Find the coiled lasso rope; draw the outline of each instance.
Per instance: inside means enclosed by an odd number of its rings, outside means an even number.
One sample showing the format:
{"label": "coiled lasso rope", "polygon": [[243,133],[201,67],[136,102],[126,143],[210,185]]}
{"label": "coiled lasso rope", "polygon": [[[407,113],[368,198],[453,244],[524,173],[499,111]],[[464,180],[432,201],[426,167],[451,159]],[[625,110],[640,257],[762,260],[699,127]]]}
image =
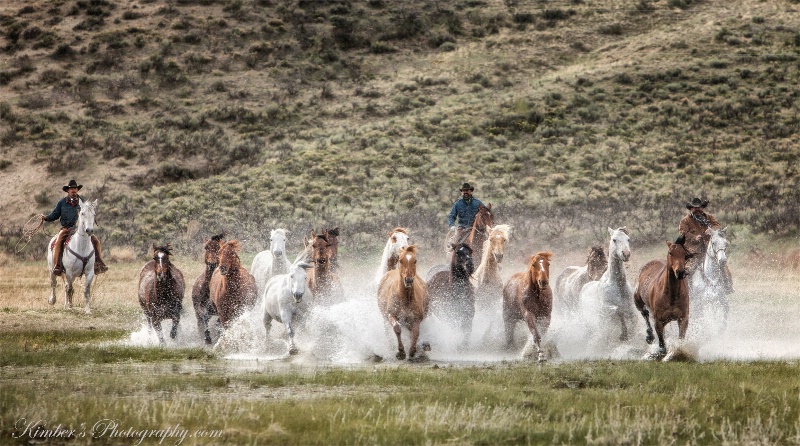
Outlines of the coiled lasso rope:
{"label": "coiled lasso rope", "polygon": [[[22,231],[22,235],[15,245],[15,253],[18,254],[24,249],[31,240],[35,234],[37,234],[44,226],[44,220],[39,213],[30,218],[25,224]],[[25,243],[20,248],[19,245],[25,239]]]}

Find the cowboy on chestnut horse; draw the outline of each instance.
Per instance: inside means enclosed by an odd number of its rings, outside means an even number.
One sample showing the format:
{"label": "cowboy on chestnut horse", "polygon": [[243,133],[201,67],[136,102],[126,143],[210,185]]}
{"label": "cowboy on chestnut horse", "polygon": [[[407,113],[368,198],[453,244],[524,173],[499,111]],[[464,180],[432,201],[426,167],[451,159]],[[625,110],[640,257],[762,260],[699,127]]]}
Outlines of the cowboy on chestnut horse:
{"label": "cowboy on chestnut horse", "polygon": [[[83,186],[78,184],[74,179],[69,181],[68,185],[63,186],[62,190],[68,194],[58,202],[51,213],[46,216],[42,214],[38,217],[44,222],[50,222],[59,219],[62,227],[58,234],[53,251],[53,255],[55,260],[55,265],[53,269],[53,274],[60,275],[63,273],[62,254],[64,242],[73,231],[78,219],[80,209],[78,192]],[[94,273],[99,274],[105,272],[108,268],[101,259],[101,248],[99,239],[95,235],[91,235],[91,239],[95,252]]]}
{"label": "cowboy on chestnut horse", "polygon": [[[688,251],[697,254],[705,253],[710,237],[706,232],[707,228],[716,230],[721,228],[721,224],[710,214],[704,211],[710,201],[694,197],[691,202],[687,202],[685,206],[690,212],[680,221],[678,231],[685,239],[685,246]],[[734,292],[731,273],[726,264],[723,270],[725,294],[731,294]],[[696,269],[702,267],[703,260],[703,255],[697,255],[687,262],[687,270],[691,273]]]}

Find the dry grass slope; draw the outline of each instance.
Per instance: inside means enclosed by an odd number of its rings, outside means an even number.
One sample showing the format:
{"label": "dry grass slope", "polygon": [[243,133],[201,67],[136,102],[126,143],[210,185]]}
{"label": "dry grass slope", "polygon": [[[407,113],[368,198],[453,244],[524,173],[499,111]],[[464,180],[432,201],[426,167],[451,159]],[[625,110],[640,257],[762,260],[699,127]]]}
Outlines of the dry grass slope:
{"label": "dry grass slope", "polygon": [[757,232],[796,236],[800,219],[798,84],[800,72],[800,16],[797,1],[627,0],[620,1],[382,0],[182,0],[166,3],[149,0],[42,0],[0,4],[0,179],[8,189],[4,207],[9,215],[0,235],[7,249],[30,214],[50,210],[67,178],[81,179],[90,198],[100,198],[103,235],[109,247],[121,244],[143,251],[154,240],[169,240],[181,247],[197,249],[201,238],[222,229],[237,236],[266,241],[269,228],[282,225],[298,231],[327,224],[345,226],[354,239],[401,224],[431,239],[438,237],[457,185],[466,179],[478,183],[478,197],[495,204],[500,221],[517,225],[519,235],[591,239],[610,226],[628,225],[647,241],[672,237],[685,200],[698,194],[710,197],[718,218]]}

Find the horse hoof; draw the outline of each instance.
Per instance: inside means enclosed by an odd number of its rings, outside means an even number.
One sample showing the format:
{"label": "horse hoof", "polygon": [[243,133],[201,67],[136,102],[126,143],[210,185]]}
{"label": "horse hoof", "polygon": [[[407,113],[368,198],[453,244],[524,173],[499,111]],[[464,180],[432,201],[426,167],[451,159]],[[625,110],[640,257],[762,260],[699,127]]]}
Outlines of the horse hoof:
{"label": "horse hoof", "polygon": [[426,342],[425,341],[422,345],[422,350],[426,352],[431,351],[431,348],[430,343]]}
{"label": "horse hoof", "polygon": [[406,357],[406,356],[405,352],[401,351],[399,351],[396,355],[396,359],[400,360],[404,360]]}
{"label": "horse hoof", "polygon": [[289,355],[291,356],[296,355],[299,353],[299,349],[295,347],[293,347],[289,349]]}
{"label": "horse hoof", "polygon": [[646,336],[646,340],[645,338],[647,344],[652,344],[652,343],[654,340],[654,336],[650,335]]}

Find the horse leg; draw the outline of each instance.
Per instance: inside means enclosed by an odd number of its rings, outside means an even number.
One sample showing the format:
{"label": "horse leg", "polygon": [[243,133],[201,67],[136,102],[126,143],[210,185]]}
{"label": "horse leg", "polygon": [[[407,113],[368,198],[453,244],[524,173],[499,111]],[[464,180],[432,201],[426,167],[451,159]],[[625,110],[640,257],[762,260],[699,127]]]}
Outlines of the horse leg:
{"label": "horse leg", "polygon": [[535,316],[530,312],[526,310],[524,313],[523,317],[526,323],[533,338],[534,345],[536,346],[537,352],[537,360],[540,362],[546,361],[546,356],[543,351],[541,347],[541,336],[538,329]]}
{"label": "horse leg", "polygon": [[165,345],[165,341],[162,330],[161,324],[161,320],[152,320],[151,318],[150,323],[151,327],[154,329],[158,337],[160,346],[164,346]]}
{"label": "horse leg", "polygon": [[406,357],[405,349],[401,337],[401,325],[394,316],[389,316],[389,321],[392,328],[396,336],[398,344],[398,352],[395,357],[399,360],[404,360]]}
{"label": "horse leg", "polygon": [[49,305],[54,305],[56,302],[56,288],[58,284],[57,281],[58,276],[52,273],[52,270],[50,273],[51,290],[51,294],[48,300]]}
{"label": "horse leg", "polygon": [[195,312],[196,316],[198,331],[201,337],[203,338],[206,345],[211,345],[212,341],[208,324],[210,317],[208,309],[207,304],[201,303],[194,303]]}
{"label": "horse leg", "polygon": [[683,340],[685,337],[687,331],[688,325],[689,320],[688,315],[683,315],[685,316],[678,320],[679,328],[679,339]]}
{"label": "horse leg", "polygon": [[421,323],[419,321],[414,323],[411,327],[410,339],[411,345],[409,349],[409,358],[414,358],[416,354],[417,350],[417,345],[420,334],[420,327]]}
{"label": "horse leg", "polygon": [[667,352],[666,346],[664,338],[664,334],[665,324],[661,321],[655,318],[655,330],[658,338],[659,346],[658,351],[658,355],[661,357],[665,356]]}
{"label": "horse leg", "polygon": [[73,294],[74,290],[72,280],[67,276],[65,283],[65,309],[70,309],[72,306],[72,302]]}
{"label": "horse leg", "polygon": [[287,311],[282,311],[281,317],[284,323],[287,334],[288,335],[289,353],[291,355],[297,354],[299,351],[295,345],[294,340],[294,332],[292,324],[292,316],[291,312]]}
{"label": "horse leg", "polygon": [[618,315],[620,320],[621,328],[621,333],[619,339],[622,343],[628,340],[629,336],[624,314],[620,313]]}
{"label": "horse leg", "polygon": [[94,273],[90,271],[86,273],[86,278],[84,290],[85,306],[85,314],[91,314],[90,305],[91,287],[94,277]]}
{"label": "horse leg", "polygon": [[172,327],[170,333],[170,338],[174,340],[177,337],[179,324],[180,320],[180,314],[179,312],[173,316],[172,321]]}
{"label": "horse leg", "polygon": [[504,321],[506,344],[506,350],[513,350],[514,340],[514,332],[515,326],[517,321],[510,317],[506,317],[504,314]]}
{"label": "horse leg", "polygon": [[[641,313],[646,323],[646,340],[645,338],[647,344],[652,344],[653,340],[654,340],[654,336],[651,324],[649,318],[649,312],[646,307],[641,308]],[[637,305],[638,307],[638,302]]]}

